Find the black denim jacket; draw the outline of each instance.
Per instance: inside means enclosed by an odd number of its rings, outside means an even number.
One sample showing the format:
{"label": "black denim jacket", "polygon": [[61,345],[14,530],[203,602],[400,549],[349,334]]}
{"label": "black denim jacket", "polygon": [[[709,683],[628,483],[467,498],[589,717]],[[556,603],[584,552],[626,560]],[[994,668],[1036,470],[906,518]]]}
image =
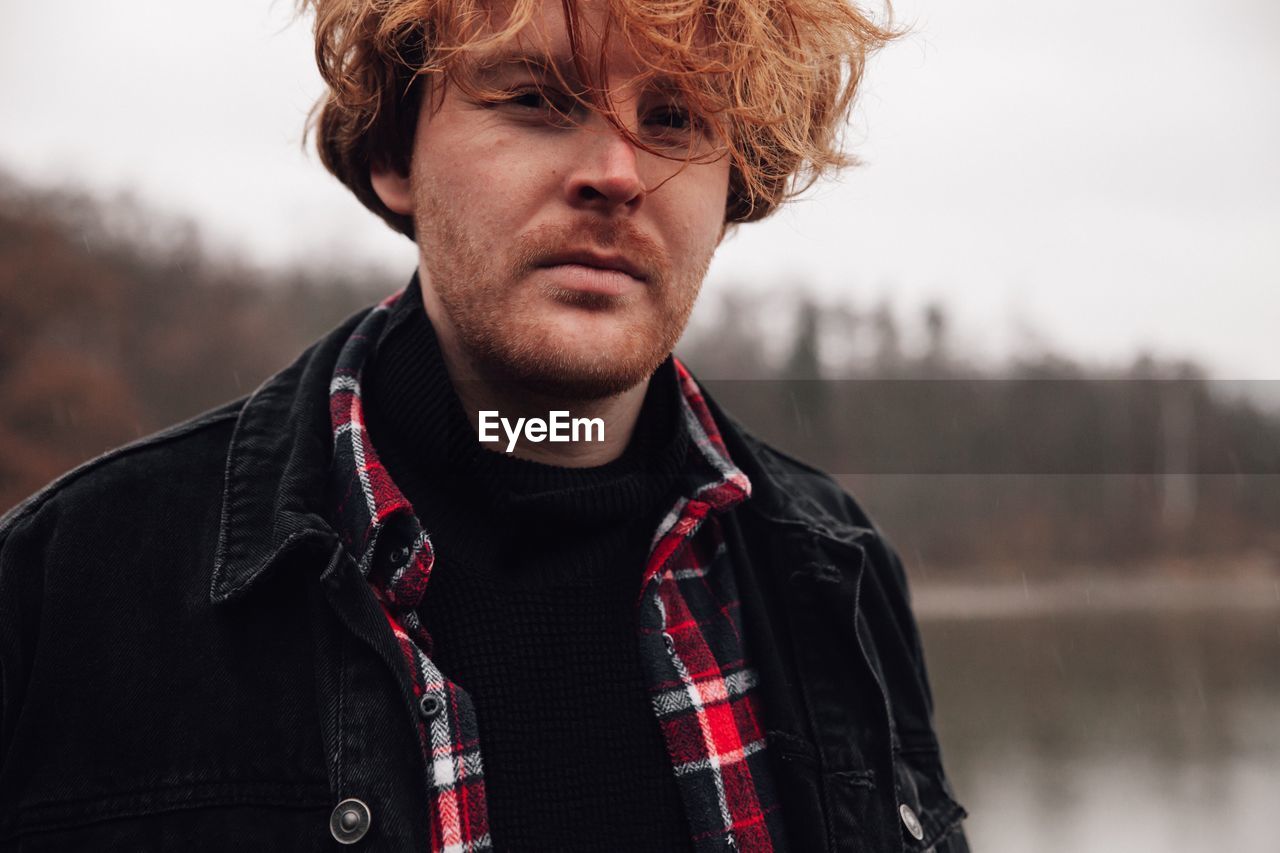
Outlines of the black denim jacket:
{"label": "black denim jacket", "polygon": [[[338,350],[362,314],[330,333],[252,395],[91,461],[57,481],[0,519],[0,850],[305,850],[342,849],[428,851],[424,779],[412,721],[416,713],[399,651],[370,591],[322,515],[323,483],[331,451],[327,390]],[[793,850],[966,853],[962,817],[941,767],[924,662],[900,561],[858,508],[829,478],[756,441],[709,401],[732,457],[752,480],[754,496],[725,519],[741,596],[748,651],[759,671],[768,742]]]}

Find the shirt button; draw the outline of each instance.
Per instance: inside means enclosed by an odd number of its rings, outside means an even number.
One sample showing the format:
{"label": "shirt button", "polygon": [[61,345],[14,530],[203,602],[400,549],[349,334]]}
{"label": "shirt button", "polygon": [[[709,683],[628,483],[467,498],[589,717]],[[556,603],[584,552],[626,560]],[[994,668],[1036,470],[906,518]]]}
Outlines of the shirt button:
{"label": "shirt button", "polygon": [[435,695],[429,693],[423,695],[419,701],[418,706],[421,716],[425,719],[430,720],[435,718],[443,709],[443,703],[441,699]]}
{"label": "shirt button", "polygon": [[408,544],[403,545],[394,545],[388,549],[386,558],[389,565],[394,569],[398,569],[406,565],[409,561],[412,551],[412,546]]}
{"label": "shirt button", "polygon": [[914,811],[907,804],[902,804],[899,809],[900,815],[904,825],[913,838],[919,841],[923,839],[923,829]]}
{"label": "shirt button", "polygon": [[370,827],[371,819],[369,808],[362,800],[349,798],[340,802],[331,813],[329,825],[333,838],[341,844],[348,845],[357,843],[366,835]]}

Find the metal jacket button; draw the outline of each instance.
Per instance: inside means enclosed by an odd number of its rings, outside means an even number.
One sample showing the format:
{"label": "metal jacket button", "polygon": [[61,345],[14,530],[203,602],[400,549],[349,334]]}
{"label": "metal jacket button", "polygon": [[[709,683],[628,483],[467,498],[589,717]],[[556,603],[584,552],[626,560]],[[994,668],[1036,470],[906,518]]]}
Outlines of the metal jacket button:
{"label": "metal jacket button", "polygon": [[901,804],[899,810],[901,818],[906,828],[913,838],[919,841],[923,839],[923,829],[921,824],[913,810],[907,804]]}
{"label": "metal jacket button", "polygon": [[367,834],[371,823],[371,815],[368,807],[361,799],[349,798],[340,802],[331,813],[329,824],[332,836],[341,844],[348,845],[358,842]]}

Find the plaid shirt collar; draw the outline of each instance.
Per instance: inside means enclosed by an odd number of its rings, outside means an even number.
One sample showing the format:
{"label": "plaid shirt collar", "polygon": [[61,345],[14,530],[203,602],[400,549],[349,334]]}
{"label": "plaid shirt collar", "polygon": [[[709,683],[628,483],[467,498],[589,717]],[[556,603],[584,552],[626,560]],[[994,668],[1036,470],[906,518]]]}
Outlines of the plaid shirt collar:
{"label": "plaid shirt collar", "polygon": [[[637,597],[639,641],[651,701],[681,793],[695,848],[701,853],[745,848],[763,852],[786,848],[780,806],[765,755],[766,740],[756,697],[756,674],[748,663],[735,583],[716,516],[749,498],[751,486],[730,457],[703,395],[684,365],[675,361],[683,418],[697,452],[690,454],[689,486],[656,530]],[[431,638],[417,611],[436,559],[429,536],[380,461],[366,431],[361,394],[362,371],[400,293],[386,299],[365,317],[341,349],[330,386],[330,413],[335,446],[329,477],[331,505],[341,542],[371,588],[402,653],[413,698],[424,711],[416,721],[427,786],[431,850],[459,853],[492,849],[478,718],[470,696],[434,665]]]}
{"label": "plaid shirt collar", "polygon": [[[398,608],[414,609],[420,602],[436,558],[428,533],[421,527],[410,503],[396,486],[378,456],[367,434],[361,389],[362,371],[386,324],[391,308],[403,293],[395,293],[376,306],[353,333],[339,355],[330,388],[330,412],[334,441],[334,456],[328,483],[339,536],[364,577],[381,590],[388,603]],[[698,513],[727,511],[750,496],[751,486],[747,477],[732,461],[697,383],[682,363],[673,360],[681,392],[683,420],[702,463],[694,467],[687,502],[706,507]],[[663,535],[666,521],[655,535],[655,544]],[[419,639],[430,645],[425,632]]]}

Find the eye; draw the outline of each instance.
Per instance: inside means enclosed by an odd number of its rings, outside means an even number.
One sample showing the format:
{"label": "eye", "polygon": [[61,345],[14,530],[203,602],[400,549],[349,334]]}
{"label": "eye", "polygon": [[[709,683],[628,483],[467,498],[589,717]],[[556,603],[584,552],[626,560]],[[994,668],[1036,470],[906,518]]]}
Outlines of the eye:
{"label": "eye", "polygon": [[528,90],[515,93],[504,102],[517,106],[533,109],[543,109],[550,106],[550,102],[540,90]]}
{"label": "eye", "polygon": [[495,104],[501,106],[510,106],[518,111],[533,114],[540,114],[541,118],[559,123],[567,121],[578,106],[576,99],[555,89],[544,87],[528,87],[511,91]]}
{"label": "eye", "polygon": [[693,152],[707,152],[715,140],[716,135],[712,125],[697,112],[678,102],[670,102],[655,105],[644,117],[644,131],[652,145],[680,156]]}
{"label": "eye", "polygon": [[678,100],[657,104],[645,115],[644,122],[648,132],[659,141],[682,146],[699,145],[708,140],[711,134],[710,124],[698,113],[690,109]]}
{"label": "eye", "polygon": [[689,111],[676,105],[667,105],[651,112],[646,118],[646,122],[665,128],[676,130],[687,130],[698,126],[696,122],[691,116]]}

